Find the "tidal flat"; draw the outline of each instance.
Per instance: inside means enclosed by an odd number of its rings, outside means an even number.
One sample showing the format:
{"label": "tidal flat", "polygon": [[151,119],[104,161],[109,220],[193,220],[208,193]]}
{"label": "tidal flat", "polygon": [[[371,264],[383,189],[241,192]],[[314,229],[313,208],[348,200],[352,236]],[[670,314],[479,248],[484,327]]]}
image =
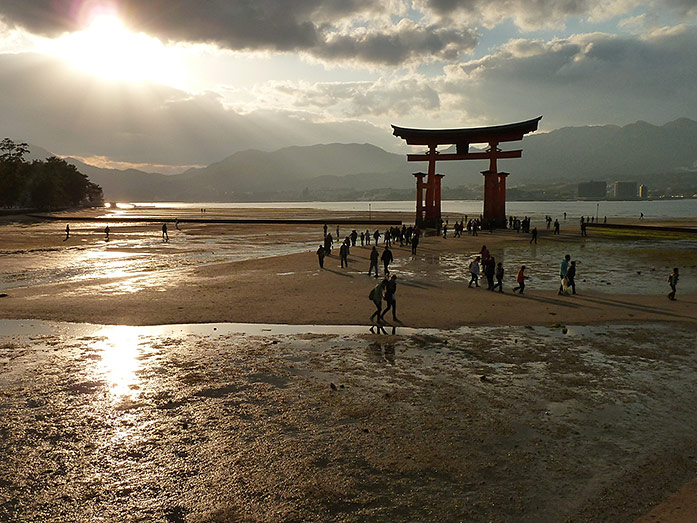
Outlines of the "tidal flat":
{"label": "tidal flat", "polygon": [[283,326],[182,325],[143,327],[24,321],[2,321],[0,348],[0,521],[150,521],[173,522],[271,521],[633,521],[697,474],[697,419],[694,415],[697,333],[688,325],[675,324],[464,327],[456,330],[404,329],[393,336],[377,336],[359,328],[294,326],[291,333]]}

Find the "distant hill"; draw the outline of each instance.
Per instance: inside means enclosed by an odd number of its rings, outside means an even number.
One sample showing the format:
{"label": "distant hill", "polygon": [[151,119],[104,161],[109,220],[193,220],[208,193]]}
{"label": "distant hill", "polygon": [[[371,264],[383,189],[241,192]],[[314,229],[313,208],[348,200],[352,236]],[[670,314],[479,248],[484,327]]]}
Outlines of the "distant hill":
{"label": "distant hill", "polygon": [[[164,175],[131,169],[121,170],[98,168],[70,158],[65,158],[104,189],[105,200],[151,201],[246,201],[263,200],[387,198],[391,194],[401,194],[414,188],[413,172],[426,170],[426,163],[408,163],[404,155],[391,153],[370,144],[326,144],[322,145],[289,147],[270,152],[255,150],[241,151],[204,168],[196,168],[177,175]],[[508,185],[512,187],[528,184],[574,183],[589,180],[634,180],[656,186],[671,179],[667,174],[680,174],[681,183],[690,184],[691,176],[685,174],[697,168],[697,122],[682,118],[659,127],[642,121],[621,127],[615,125],[564,128],[547,133],[536,133],[526,136],[523,141],[502,144],[504,149],[523,148],[522,159],[500,161],[499,168],[511,173]],[[485,161],[441,162],[438,166],[439,172],[446,175],[444,187],[479,186],[482,182],[481,171],[489,167]],[[32,145],[30,159],[48,156],[49,152]]]}

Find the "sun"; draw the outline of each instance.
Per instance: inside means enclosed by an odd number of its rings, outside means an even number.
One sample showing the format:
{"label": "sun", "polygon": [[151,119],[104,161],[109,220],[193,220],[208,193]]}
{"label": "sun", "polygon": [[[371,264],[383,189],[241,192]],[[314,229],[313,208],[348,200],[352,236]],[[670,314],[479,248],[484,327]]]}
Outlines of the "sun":
{"label": "sun", "polygon": [[103,14],[93,18],[86,29],[77,32],[66,34],[50,42],[49,52],[66,60],[79,69],[108,80],[121,80],[137,82],[148,81],[176,85],[182,83],[184,71],[178,62],[176,48],[166,46],[159,40],[142,33],[132,33],[118,17],[112,14]]}

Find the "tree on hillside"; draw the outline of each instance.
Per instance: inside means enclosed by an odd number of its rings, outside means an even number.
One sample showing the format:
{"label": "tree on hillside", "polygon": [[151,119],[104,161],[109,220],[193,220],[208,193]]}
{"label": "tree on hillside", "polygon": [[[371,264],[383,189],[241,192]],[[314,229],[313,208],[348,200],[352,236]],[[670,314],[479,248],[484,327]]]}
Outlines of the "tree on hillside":
{"label": "tree on hillside", "polygon": [[5,206],[20,206],[44,209],[71,207],[82,205],[101,205],[103,201],[102,188],[92,182],[74,166],[55,156],[42,161],[36,160],[30,163],[25,162],[23,157],[29,150],[26,143],[16,143],[6,137],[0,144],[0,203]]}

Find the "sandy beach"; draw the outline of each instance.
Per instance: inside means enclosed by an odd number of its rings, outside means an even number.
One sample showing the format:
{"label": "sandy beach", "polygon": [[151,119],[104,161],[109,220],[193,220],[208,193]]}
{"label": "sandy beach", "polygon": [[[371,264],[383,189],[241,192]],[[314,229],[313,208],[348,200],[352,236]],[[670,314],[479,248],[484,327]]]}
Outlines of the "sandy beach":
{"label": "sandy beach", "polygon": [[[581,238],[575,221],[564,224],[558,237],[539,223],[539,244],[529,244],[529,236],[505,230],[459,238],[426,236],[413,257],[408,246],[394,246],[398,315],[394,335],[372,335],[368,330],[373,307],[367,296],[377,280],[367,275],[370,247],[352,247],[347,270],[340,268],[336,248],[320,270],[314,253],[322,238],[321,226],[181,223],[181,230],[169,226],[170,242],[162,242],[158,223],[120,224],[115,213],[109,242],[104,242],[103,225],[88,219],[105,213],[85,214],[85,222],[71,224],[71,237],[63,242],[64,222],[4,221],[0,228],[2,247],[0,318],[6,319],[0,351],[2,370],[3,457],[9,457],[10,480],[0,482],[0,519],[31,521],[33,515],[83,522],[104,510],[106,521],[257,521],[320,520],[617,521],[679,521],[692,485],[663,507],[653,508],[696,476],[694,419],[689,407],[697,399],[694,385],[697,239],[669,234],[619,237],[590,229],[588,238]],[[505,265],[504,294],[468,287],[467,264],[484,244]],[[579,261],[576,296],[557,296],[559,262],[567,251]],[[183,334],[113,327],[221,323]],[[516,267],[525,262],[531,278],[524,295],[511,293]],[[682,269],[676,302],[667,299],[666,275],[674,265]],[[229,324],[269,324],[267,332],[220,333]],[[278,215],[317,218],[328,213],[310,210],[282,210]],[[304,325],[307,333],[279,334],[272,325]],[[113,374],[121,353],[130,366],[126,377]],[[266,209],[228,212],[251,217],[270,214]],[[81,330],[56,322],[88,323]],[[44,471],[41,480],[32,475],[28,466]],[[327,326],[329,333],[313,333],[313,326]],[[363,215],[344,213],[342,218],[361,220]]]}

